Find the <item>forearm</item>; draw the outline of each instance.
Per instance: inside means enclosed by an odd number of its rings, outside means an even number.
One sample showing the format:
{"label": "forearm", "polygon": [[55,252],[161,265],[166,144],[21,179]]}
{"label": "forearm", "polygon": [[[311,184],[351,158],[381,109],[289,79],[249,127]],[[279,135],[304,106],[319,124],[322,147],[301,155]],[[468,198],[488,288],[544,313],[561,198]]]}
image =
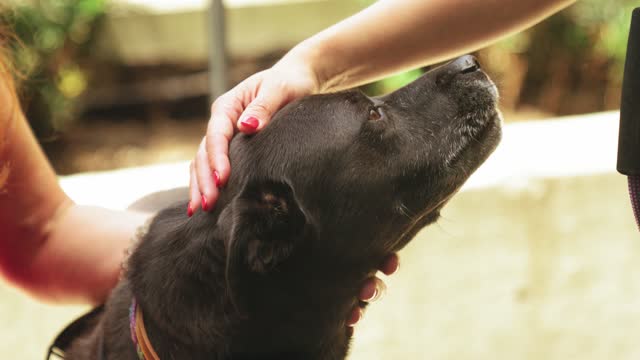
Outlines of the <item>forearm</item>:
{"label": "forearm", "polygon": [[142,225],[149,215],[140,213],[109,210],[90,206],[73,205],[65,209],[55,221],[55,228],[41,245],[26,259],[21,273],[22,281],[18,284],[27,290],[30,294],[47,301],[60,302],[83,302],[98,303],[103,301],[117,282],[126,249],[130,246],[132,237],[138,226]]}
{"label": "forearm", "polygon": [[75,205],[60,188],[56,175],[40,148],[20,110],[10,82],[4,81],[0,72],[0,275],[13,284],[42,299],[61,302],[97,302],[103,300],[117,280],[122,258],[136,227],[144,222],[146,215],[112,211]]}
{"label": "forearm", "polygon": [[58,185],[55,174],[37,143],[20,109],[10,81],[2,81],[8,78],[0,73],[0,273],[9,280],[15,282],[21,276],[26,261],[46,240],[51,227],[51,220],[55,218],[60,208],[71,202]]}
{"label": "forearm", "polygon": [[430,64],[476,50],[500,38],[525,29],[574,2],[574,0],[490,0],[486,1],[468,0],[380,0],[365,10],[323,31],[301,43],[291,51],[292,56],[304,57],[315,73],[320,92],[335,91],[363,84],[400,71]]}

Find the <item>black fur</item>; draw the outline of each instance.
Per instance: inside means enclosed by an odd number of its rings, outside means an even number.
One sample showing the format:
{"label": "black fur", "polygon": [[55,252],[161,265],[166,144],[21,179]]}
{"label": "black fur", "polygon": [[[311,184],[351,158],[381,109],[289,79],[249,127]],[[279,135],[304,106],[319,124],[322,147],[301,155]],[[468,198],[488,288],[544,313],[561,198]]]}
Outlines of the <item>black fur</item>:
{"label": "black fur", "polygon": [[357,294],[360,286],[388,254],[404,247],[422,227],[436,220],[443,205],[494,149],[501,135],[495,87],[471,57],[464,57],[430,72],[408,86],[383,97],[370,98],[357,91],[307,97],[285,106],[265,129],[255,136],[237,135],[229,148],[233,172],[213,212],[186,217],[186,200],[158,212],[148,232],[129,259],[127,277],[114,289],[98,325],[78,339],[67,353],[69,359],[95,359],[96,344],[103,338],[106,359],[137,360],[129,332],[128,309],[133,296],[139,301],[152,344],[162,359],[293,359],[320,360],[345,359],[351,338],[345,322],[352,308],[358,305]]}

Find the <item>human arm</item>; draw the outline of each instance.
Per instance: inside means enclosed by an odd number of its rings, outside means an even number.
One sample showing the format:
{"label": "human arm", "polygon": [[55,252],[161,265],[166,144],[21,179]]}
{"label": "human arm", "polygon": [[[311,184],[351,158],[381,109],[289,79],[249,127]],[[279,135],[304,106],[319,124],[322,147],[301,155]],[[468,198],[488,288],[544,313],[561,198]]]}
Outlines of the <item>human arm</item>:
{"label": "human arm", "polygon": [[136,213],[114,211],[75,204],[60,187],[55,174],[33,135],[20,108],[9,76],[0,63],[0,273],[5,280],[24,290],[31,295],[47,301],[60,302],[84,302],[97,303],[103,301],[117,281],[122,258],[135,229],[145,221],[147,215]]}

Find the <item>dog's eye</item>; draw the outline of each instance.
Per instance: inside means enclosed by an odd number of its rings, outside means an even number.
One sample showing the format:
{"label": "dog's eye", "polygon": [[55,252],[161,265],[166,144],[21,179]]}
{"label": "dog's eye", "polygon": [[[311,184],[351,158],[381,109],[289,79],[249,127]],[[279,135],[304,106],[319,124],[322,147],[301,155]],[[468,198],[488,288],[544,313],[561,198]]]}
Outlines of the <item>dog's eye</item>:
{"label": "dog's eye", "polygon": [[373,121],[379,120],[382,118],[382,114],[380,108],[378,107],[374,107],[369,110],[368,120]]}

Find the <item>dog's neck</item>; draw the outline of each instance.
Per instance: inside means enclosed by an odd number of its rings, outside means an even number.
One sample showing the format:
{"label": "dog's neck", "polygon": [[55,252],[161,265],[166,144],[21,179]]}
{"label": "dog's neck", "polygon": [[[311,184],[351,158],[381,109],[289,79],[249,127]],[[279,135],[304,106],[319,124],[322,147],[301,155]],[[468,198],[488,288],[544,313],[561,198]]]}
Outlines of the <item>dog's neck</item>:
{"label": "dog's neck", "polygon": [[[228,230],[211,225],[216,223],[218,213],[209,214],[201,213],[185,222],[181,207],[167,209],[158,214],[147,234],[130,258],[128,276],[133,293],[143,310],[150,337],[161,358],[165,352],[185,351],[190,358],[199,358],[198,353],[234,353],[236,349],[252,349],[258,353],[278,352],[282,349],[321,352],[322,342],[342,342],[346,351],[348,337],[345,322],[351,309],[357,304],[356,294],[366,273],[322,261],[322,256],[294,256],[282,268],[267,274],[244,273],[232,289],[226,273],[226,247]],[[326,339],[327,334],[340,334],[338,339]],[[174,344],[169,348],[162,348],[166,344]],[[185,354],[173,354],[184,359]]]}

